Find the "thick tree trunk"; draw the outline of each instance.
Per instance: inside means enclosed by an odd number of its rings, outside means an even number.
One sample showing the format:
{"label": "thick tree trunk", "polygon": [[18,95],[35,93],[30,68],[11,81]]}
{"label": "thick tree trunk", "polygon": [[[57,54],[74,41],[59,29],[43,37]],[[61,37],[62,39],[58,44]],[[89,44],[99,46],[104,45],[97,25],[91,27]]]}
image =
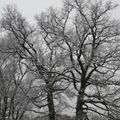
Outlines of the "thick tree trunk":
{"label": "thick tree trunk", "polygon": [[49,115],[49,120],[55,120],[55,111],[53,97],[53,92],[52,91],[48,91],[47,96],[48,105]]}
{"label": "thick tree trunk", "polygon": [[76,111],[76,120],[85,120],[85,115],[83,109],[84,102],[84,98],[85,88],[81,88],[78,94],[77,98]]}
{"label": "thick tree trunk", "polygon": [[[56,116],[55,111],[53,98],[53,92],[52,87],[51,87],[49,82],[46,80],[45,81],[47,88],[47,98],[48,106],[49,116],[49,120],[55,120],[55,114]],[[44,78],[42,79],[45,79],[44,74],[43,68],[44,70],[44,68],[38,64],[36,63],[35,63],[40,75]]]}

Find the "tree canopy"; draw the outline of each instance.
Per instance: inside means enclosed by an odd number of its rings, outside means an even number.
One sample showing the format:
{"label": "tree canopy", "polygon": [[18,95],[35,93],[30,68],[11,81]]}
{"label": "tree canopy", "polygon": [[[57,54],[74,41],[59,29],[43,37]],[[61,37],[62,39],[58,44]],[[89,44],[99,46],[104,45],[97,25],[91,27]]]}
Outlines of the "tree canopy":
{"label": "tree canopy", "polygon": [[115,120],[119,118],[120,110],[120,79],[119,81],[120,71],[120,21],[115,19],[111,18],[112,10],[118,6],[110,1],[105,3],[103,0],[65,0],[62,8],[60,9],[49,8],[46,12],[41,13],[35,17],[36,21],[36,26],[30,25],[17,9],[15,6],[10,5],[6,6],[3,12],[0,24],[2,37],[0,43],[0,90],[1,88],[0,97],[0,119],[7,120],[31,120],[44,119],[54,120],[59,119],[59,115],[64,111],[72,109],[74,112],[75,120],[83,120],[102,119]]}

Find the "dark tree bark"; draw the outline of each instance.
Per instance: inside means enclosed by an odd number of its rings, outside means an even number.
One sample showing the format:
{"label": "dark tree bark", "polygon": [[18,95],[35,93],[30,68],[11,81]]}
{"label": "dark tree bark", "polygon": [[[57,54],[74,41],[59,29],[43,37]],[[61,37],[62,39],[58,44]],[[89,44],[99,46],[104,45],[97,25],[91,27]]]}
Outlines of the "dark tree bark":
{"label": "dark tree bark", "polygon": [[[48,69],[43,68],[45,67],[36,64],[38,70],[41,77],[45,82],[47,87],[46,91],[47,95],[47,102],[48,106],[47,104],[48,110],[48,114],[49,120],[55,120],[55,114],[56,116],[55,111],[54,101],[53,92],[53,87],[50,82],[50,78],[48,78],[49,75],[47,74],[49,74],[47,70]],[[46,70],[46,73],[45,71]]]}
{"label": "dark tree bark", "polygon": [[83,120],[84,116],[84,110],[83,112],[84,108],[83,110],[84,100],[85,88],[81,88],[79,92],[77,97],[76,110],[76,120]]}
{"label": "dark tree bark", "polygon": [[53,97],[53,93],[50,89],[47,94],[47,100],[48,104],[49,116],[49,120],[55,120],[55,111]]}

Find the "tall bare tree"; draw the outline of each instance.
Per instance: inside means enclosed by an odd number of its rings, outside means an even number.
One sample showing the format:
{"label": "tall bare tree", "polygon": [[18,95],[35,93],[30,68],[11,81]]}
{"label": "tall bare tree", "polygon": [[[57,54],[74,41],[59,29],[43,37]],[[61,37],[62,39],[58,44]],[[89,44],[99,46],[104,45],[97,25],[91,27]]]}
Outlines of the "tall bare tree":
{"label": "tall bare tree", "polygon": [[[48,43],[45,38],[42,41],[41,36],[36,37],[37,35],[36,30],[30,26],[22,16],[17,10],[15,7],[11,6],[7,6],[3,15],[1,22],[2,29],[5,30],[5,34],[6,33],[9,40],[7,42],[9,43],[5,48],[1,49],[1,52],[6,53],[10,53],[16,57],[19,61],[22,64],[30,71],[32,75],[37,77],[30,83],[34,84],[35,88],[36,89],[31,89],[32,93],[34,91],[38,93],[38,95],[34,96],[34,101],[31,103],[40,109],[47,106],[48,108],[48,112],[49,120],[55,120],[56,112],[55,114],[54,96],[55,92],[62,91],[63,91],[68,88],[69,84],[67,77],[63,76],[64,73],[66,73],[62,65],[65,57],[62,55],[62,51],[57,50],[57,47]],[[36,82],[36,85],[38,82],[39,86],[35,85]],[[41,94],[36,91],[40,90],[38,91],[42,93]],[[40,99],[42,96],[42,100]],[[42,87],[41,88],[41,89],[38,88]],[[64,79],[64,84],[63,82]]]}
{"label": "tall bare tree", "polygon": [[[9,89],[7,88],[4,89],[4,94],[1,93],[1,103],[4,102],[2,109],[2,118],[6,119],[6,115],[8,115],[8,109],[10,110],[9,115],[9,119],[19,120],[23,118],[15,115],[17,115],[16,110],[23,116],[24,113],[29,114],[25,111],[33,112],[38,114],[45,113],[44,115],[48,114],[49,120],[56,120],[56,108],[58,101],[57,94],[67,94],[68,91],[72,92],[71,88],[74,88],[74,92],[77,93],[76,110],[76,120],[83,120],[88,119],[88,113],[94,112],[109,118],[114,119],[119,111],[119,99],[120,101],[119,93],[120,89],[119,72],[120,68],[119,64],[120,58],[120,44],[119,40],[120,36],[120,23],[116,20],[112,20],[110,16],[111,12],[118,5],[114,5],[110,2],[105,3],[101,0],[100,1],[80,0],[66,0],[62,9],[58,10],[51,8],[46,12],[41,13],[41,15],[36,16],[38,28],[31,27],[24,17],[23,17],[15,7],[11,6],[7,6],[3,14],[1,22],[1,27],[3,31],[4,29],[3,36],[5,36],[1,40],[0,47],[0,51],[5,58],[0,61],[1,63],[8,59],[6,63],[2,65],[5,71],[16,70],[11,82],[7,78],[11,79],[11,72],[6,78],[7,81],[4,80],[5,76],[1,71],[1,88],[10,85]],[[11,59],[16,61],[16,65],[12,70],[12,66],[8,67],[9,69],[6,67],[9,63]],[[13,94],[9,97],[7,91],[11,90],[11,85],[13,85],[15,89],[13,89]],[[24,104],[17,99],[19,97],[16,95],[23,97],[26,103]],[[22,82],[24,79],[24,82],[16,83],[23,75]],[[8,98],[11,102],[9,109],[8,107]],[[17,76],[20,78],[16,81]],[[32,105],[32,109],[28,108]],[[15,93],[19,91],[20,94]],[[18,104],[22,106],[17,106]],[[19,111],[22,109],[24,111]],[[28,105],[28,107],[24,107]]]}
{"label": "tall bare tree", "polygon": [[[86,113],[92,111],[100,114],[106,116],[113,117],[111,113],[113,111],[112,107],[119,107],[119,105],[115,104],[115,97],[111,100],[108,98],[119,90],[119,78],[117,78],[118,72],[120,68],[119,65],[119,59],[120,45],[119,41],[120,33],[120,25],[119,21],[110,19],[111,11],[118,5],[114,5],[110,2],[104,3],[103,1],[77,0],[66,0],[63,9],[59,11],[51,9],[45,13],[43,13],[39,16],[37,16],[37,20],[39,28],[43,33],[46,41],[50,44],[54,44],[63,50],[63,54],[69,57],[66,57],[66,63],[64,67],[69,71],[69,79],[73,79],[73,85],[78,94],[76,104],[76,120],[83,120],[88,118]],[[117,88],[114,91],[113,88]]]}

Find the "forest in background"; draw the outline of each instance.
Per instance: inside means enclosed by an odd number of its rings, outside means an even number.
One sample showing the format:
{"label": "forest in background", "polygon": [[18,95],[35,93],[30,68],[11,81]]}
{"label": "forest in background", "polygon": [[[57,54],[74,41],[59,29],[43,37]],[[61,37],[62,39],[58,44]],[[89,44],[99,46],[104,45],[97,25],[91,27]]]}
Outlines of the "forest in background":
{"label": "forest in background", "polygon": [[0,93],[0,120],[63,120],[115,120],[120,120],[120,44],[120,21],[111,17],[113,8],[114,9],[119,5],[114,4],[110,1],[105,2],[104,0],[64,0],[62,9],[56,9],[51,7],[45,11],[35,16],[36,25],[32,26],[14,5],[8,5],[3,9],[0,21]]}

